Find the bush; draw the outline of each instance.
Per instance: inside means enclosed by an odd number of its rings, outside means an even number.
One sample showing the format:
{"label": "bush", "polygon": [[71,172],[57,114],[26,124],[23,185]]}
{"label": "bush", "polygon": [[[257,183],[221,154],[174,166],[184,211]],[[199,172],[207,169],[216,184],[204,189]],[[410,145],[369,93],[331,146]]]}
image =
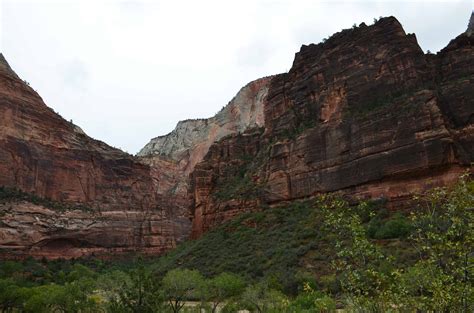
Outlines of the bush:
{"label": "bush", "polygon": [[407,218],[402,215],[397,213],[393,216],[385,220],[381,220],[379,216],[374,217],[368,224],[367,233],[369,238],[376,239],[385,239],[406,238],[410,233],[412,229],[411,223]]}
{"label": "bush", "polygon": [[332,312],[336,309],[336,305],[334,300],[330,297],[320,292],[313,290],[309,284],[305,282],[304,287],[304,291],[297,296],[290,304],[288,308],[288,312],[297,312],[301,313],[308,312]]}

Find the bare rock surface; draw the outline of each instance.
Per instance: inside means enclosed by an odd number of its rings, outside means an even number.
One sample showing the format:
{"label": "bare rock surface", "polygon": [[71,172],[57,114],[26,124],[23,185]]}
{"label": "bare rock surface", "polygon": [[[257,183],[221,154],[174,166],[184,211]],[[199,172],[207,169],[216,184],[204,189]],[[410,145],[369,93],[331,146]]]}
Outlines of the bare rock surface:
{"label": "bare rock surface", "polygon": [[[87,136],[75,125],[65,120],[45,105],[40,96],[14,73],[2,55],[0,59],[0,186],[16,188],[39,197],[66,203],[79,203],[91,210],[79,212],[52,212],[51,209],[22,203],[4,203],[1,208],[2,220],[0,227],[0,253],[7,258],[24,255],[75,257],[96,252],[104,254],[135,251],[157,253],[173,247],[177,242],[186,238],[190,228],[189,215],[162,206],[154,185],[150,167],[134,157]],[[70,248],[63,250],[63,244]]]}
{"label": "bare rock surface", "polygon": [[153,138],[137,155],[141,157],[148,157],[159,156],[173,160],[180,163],[180,167],[184,170],[185,175],[189,174],[197,163],[202,160],[211,145],[216,141],[228,135],[232,134],[241,133],[251,128],[264,126],[264,105],[271,77],[266,77],[254,81],[248,84],[240,90],[234,98],[219,112],[211,118],[180,121],[172,132],[166,135]]}
{"label": "bare rock surface", "polygon": [[59,211],[47,206],[21,201],[7,201],[0,205],[2,220],[0,227],[0,257],[13,258],[29,255],[52,258],[70,258],[94,254],[104,257],[127,253],[159,254],[175,247],[177,243],[188,238],[191,230],[190,199],[188,192],[189,174],[204,156],[213,142],[227,135],[242,132],[250,127],[263,126],[263,106],[271,77],[259,79],[246,85],[216,116],[208,119],[182,121],[171,134],[154,139],[135,157],[88,137],[78,126],[68,122],[44,104],[40,96],[14,73],[4,57],[0,56],[0,187],[16,188],[33,195],[67,204],[79,204],[88,210]]}
{"label": "bare rock surface", "polygon": [[[193,236],[197,237],[239,213],[310,197],[323,193],[337,191],[353,198],[386,198],[392,208],[403,205],[414,194],[438,186],[449,185],[456,181],[459,175],[467,170],[474,159],[474,47],[472,37],[462,33],[437,55],[423,54],[413,34],[406,34],[401,25],[394,17],[383,18],[371,26],[364,25],[335,34],[325,42],[315,45],[303,46],[296,56],[290,71],[272,78],[265,107],[265,130],[262,135],[232,136],[214,144],[192,175],[194,202]],[[242,187],[231,194],[222,191],[236,185]],[[226,182],[223,176],[240,177]],[[246,170],[239,174],[238,168]]]}

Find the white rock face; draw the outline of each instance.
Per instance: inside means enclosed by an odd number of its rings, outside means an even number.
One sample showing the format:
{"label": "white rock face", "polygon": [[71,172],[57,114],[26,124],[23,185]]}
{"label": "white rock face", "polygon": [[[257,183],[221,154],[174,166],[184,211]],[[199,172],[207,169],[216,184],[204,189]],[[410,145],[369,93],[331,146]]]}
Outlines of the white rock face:
{"label": "white rock face", "polygon": [[172,132],[166,135],[154,138],[143,148],[139,151],[138,156],[143,157],[162,156],[179,162],[183,162],[185,173],[191,172],[195,164],[201,160],[207,152],[211,144],[216,141],[227,135],[245,131],[250,128],[257,127],[262,127],[264,124],[264,102],[268,91],[269,83],[272,77],[266,77],[254,81],[248,84],[240,90],[234,98],[219,112],[213,117],[206,119],[201,119],[180,121]]}

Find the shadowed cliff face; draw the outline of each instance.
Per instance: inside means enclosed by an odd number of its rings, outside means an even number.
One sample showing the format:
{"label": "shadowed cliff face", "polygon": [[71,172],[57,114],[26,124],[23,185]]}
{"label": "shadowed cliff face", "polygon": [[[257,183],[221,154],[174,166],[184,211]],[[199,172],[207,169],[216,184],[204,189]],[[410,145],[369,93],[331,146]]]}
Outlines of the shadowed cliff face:
{"label": "shadowed cliff face", "polygon": [[382,19],[371,26],[364,25],[335,34],[325,42],[317,45],[303,46],[296,56],[290,71],[271,80],[265,108],[265,133],[229,137],[212,146],[204,161],[197,165],[192,177],[194,204],[193,236],[197,237],[209,229],[241,212],[328,192],[340,191],[350,197],[363,198],[386,198],[394,209],[403,204],[414,194],[435,186],[451,184],[473,161],[474,59],[473,38],[465,34],[459,36],[437,55],[425,55],[418,45],[414,35],[407,35],[398,21],[391,17]]}
{"label": "shadowed cliff face", "polygon": [[34,203],[24,200],[0,201],[0,212],[2,219],[0,226],[0,257],[20,257],[28,255],[52,258],[62,257],[67,258],[93,254],[107,257],[111,255],[135,252],[158,254],[175,247],[176,243],[189,237],[191,225],[190,202],[188,191],[189,174],[204,156],[213,142],[227,135],[242,132],[249,128],[263,125],[263,105],[271,78],[263,78],[250,83],[241,90],[228,105],[212,118],[180,122],[171,134],[153,139],[140,153],[137,158],[89,137],[77,126],[66,121],[45,105],[39,95],[13,72],[4,57],[0,56],[0,187],[16,188],[39,197],[67,204],[81,204],[81,209],[68,209],[59,211],[46,203]]}
{"label": "shadowed cliff face", "polygon": [[110,252],[127,252],[139,250],[148,253],[158,253],[175,246],[176,242],[186,237],[190,224],[188,216],[160,205],[159,198],[154,188],[149,166],[138,162],[134,157],[87,136],[75,125],[66,121],[45,105],[39,95],[12,71],[2,55],[0,61],[0,186],[14,187],[37,196],[67,203],[80,203],[90,209],[71,212],[56,212],[50,208],[25,202],[0,204],[2,217],[0,228],[0,253],[9,257],[28,254],[53,257],[73,257],[94,252],[106,254]]}

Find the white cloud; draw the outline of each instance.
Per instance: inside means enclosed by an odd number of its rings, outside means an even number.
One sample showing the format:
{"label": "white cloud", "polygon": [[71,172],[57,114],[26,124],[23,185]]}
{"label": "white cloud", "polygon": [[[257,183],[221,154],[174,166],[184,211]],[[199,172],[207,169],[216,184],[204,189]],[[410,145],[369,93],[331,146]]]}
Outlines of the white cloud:
{"label": "white cloud", "polygon": [[415,32],[422,48],[436,52],[466,28],[471,8],[471,1],[340,1],[206,1],[110,1],[102,0],[38,1],[0,0],[0,30],[1,50],[16,72],[38,90],[46,103],[68,119],[72,119],[90,135],[131,152],[137,152],[150,138],[169,132],[180,119],[211,116],[230,100],[241,87],[253,79],[285,71],[291,67],[294,55],[302,44],[315,43],[335,32],[361,22],[371,23],[374,17],[392,15],[397,17],[408,32]]}

